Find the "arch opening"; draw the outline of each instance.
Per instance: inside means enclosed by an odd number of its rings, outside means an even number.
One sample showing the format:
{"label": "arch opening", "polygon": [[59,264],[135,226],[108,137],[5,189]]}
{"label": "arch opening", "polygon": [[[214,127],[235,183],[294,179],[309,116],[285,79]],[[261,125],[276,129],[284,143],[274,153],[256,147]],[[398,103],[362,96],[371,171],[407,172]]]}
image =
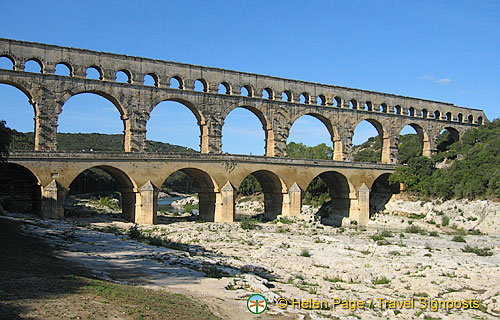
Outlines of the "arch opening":
{"label": "arch opening", "polygon": [[116,72],[115,79],[116,82],[125,83],[131,83],[131,75],[129,71],[125,70],[120,70]]}
{"label": "arch opening", "polygon": [[27,60],[24,65],[24,70],[25,72],[38,73],[42,73],[43,71],[42,63],[40,61],[33,59],[29,59],[31,60]]}
{"label": "arch opening", "polygon": [[452,119],[452,114],[451,112],[447,112],[446,115],[446,121],[451,122],[453,118]]}
{"label": "arch opening", "polygon": [[358,123],[355,128],[353,138],[353,157],[354,161],[367,162],[381,162],[382,156],[384,133],[382,126],[379,122],[373,119],[366,119]]}
{"label": "arch opening", "polygon": [[96,67],[88,67],[86,71],[86,79],[103,80],[103,75],[102,70]]}
{"label": "arch opening", "polygon": [[462,113],[459,113],[457,116],[457,121],[458,123],[462,123],[463,121],[463,117]]}
{"label": "arch opening", "polygon": [[303,199],[301,212],[307,214],[313,214],[320,217],[321,223],[326,225],[341,226],[343,219],[349,217],[350,207],[350,186],[345,176],[335,171],[328,171],[320,174],[313,179],[309,184],[306,190],[303,194]]}
{"label": "arch opening", "polygon": [[[278,215],[281,215],[283,202],[283,184],[280,178],[275,173],[265,170],[259,170],[247,175],[238,188],[237,198],[235,207],[236,217],[241,219],[246,216],[258,215],[263,217],[263,219],[268,221],[276,219]],[[245,204],[243,203],[247,201],[251,201],[253,202],[250,208]]]}
{"label": "arch opening", "polygon": [[426,109],[422,109],[421,112],[421,117],[425,119],[428,118],[428,110]]}
{"label": "arch opening", "polygon": [[334,150],[337,155],[341,155],[341,144],[336,129],[327,118],[317,114],[304,114],[293,122],[287,141],[287,157],[295,158],[318,159],[333,159],[334,154]]}
{"label": "arch opening", "polygon": [[470,114],[467,119],[467,121],[469,124],[473,124],[474,123],[473,118],[472,114],[471,116]]}
{"label": "arch opening", "polygon": [[373,104],[369,101],[368,100],[365,104],[364,110],[365,109],[367,111],[373,111]]}
{"label": "arch opening", "polygon": [[356,100],[353,99],[349,101],[349,109],[354,109],[352,110],[358,109],[358,104]]}
{"label": "arch opening", "polygon": [[69,187],[69,191],[64,202],[65,212],[65,216],[70,217],[87,217],[98,221],[105,220],[110,216],[114,219],[119,220],[135,221],[135,216],[136,194],[134,190],[135,185],[128,175],[121,170],[115,167],[103,165],[104,166],[94,166],[83,171],[74,178]]}
{"label": "arch opening", "polygon": [[126,144],[124,132],[126,132],[128,125],[127,121],[123,118],[124,112],[116,101],[110,96],[103,93],[95,92],[82,92],[70,97],[64,104],[58,119],[58,149],[63,150],[76,152],[87,151],[123,151]]}
{"label": "arch opening", "polygon": [[413,116],[411,117],[415,116],[415,108],[411,107],[408,109],[408,116]]}
{"label": "arch opening", "polygon": [[182,78],[178,76],[175,76],[170,79],[170,88],[177,89],[183,89],[184,87]]}
{"label": "arch opening", "polygon": [[440,120],[441,115],[440,112],[441,111],[435,110],[433,116],[434,114],[434,119],[439,120]]}
{"label": "arch opening", "polygon": [[341,107],[341,101],[342,101],[340,97],[334,97],[333,102],[333,106],[336,107]]}
{"label": "arch opening", "polygon": [[0,204],[4,210],[14,213],[22,213],[39,214],[41,207],[41,187],[37,178],[30,170],[20,165],[12,163],[6,163],[1,165],[0,166]]}
{"label": "arch opening", "polygon": [[202,115],[196,107],[186,101],[176,100],[166,100],[157,104],[150,113],[149,119],[146,124],[146,136],[148,140],[146,142],[147,151],[152,152],[191,152],[204,151],[203,148],[207,135],[204,117]]}
{"label": "arch opening", "polygon": [[208,86],[206,81],[202,79],[196,79],[194,85],[194,90],[200,92],[208,92]]}
{"label": "arch opening", "polygon": [[407,163],[410,158],[421,156],[423,153],[424,147],[424,143],[428,150],[429,146],[429,140],[427,135],[424,131],[419,125],[415,124],[408,124],[401,130],[398,143],[398,162],[402,164]]}
{"label": "arch opening", "polygon": [[37,118],[38,111],[35,105],[33,105],[31,100],[27,93],[13,85],[9,84],[0,83],[0,120],[6,120],[6,126],[12,130],[12,142],[10,148],[13,150],[34,150],[35,146],[36,116]]}
{"label": "arch opening", "polygon": [[195,220],[200,219],[206,221],[214,221],[216,204],[216,185],[213,179],[204,171],[194,168],[183,168],[172,173],[165,179],[161,187],[157,203],[158,219],[158,223],[166,223],[177,220]]}
{"label": "arch opening", "polygon": [[262,91],[262,98],[267,99],[273,99],[273,93],[272,89],[268,88],[264,88]]}
{"label": "arch opening", "polygon": [[[450,150],[450,146],[456,142],[460,140],[459,132],[455,128],[449,127],[445,127],[440,133],[437,143],[437,148],[438,152],[444,152]],[[447,155],[449,156],[453,156],[456,154],[451,154],[453,155]]]}
{"label": "arch opening", "polygon": [[224,124],[222,128],[222,149],[224,153],[254,155],[261,155],[274,156],[274,137],[270,124],[262,112],[256,108],[243,106],[231,110],[224,119]]}
{"label": "arch opening", "polygon": [[248,85],[246,85],[241,87],[241,94],[242,96],[253,97],[254,95],[252,87]]}
{"label": "arch opening", "polygon": [[227,95],[231,94],[231,89],[230,85],[226,82],[221,82],[219,85],[218,89],[218,93],[221,94],[227,94]]}
{"label": "arch opening", "polygon": [[483,119],[480,115],[477,120],[477,123],[481,125],[483,124]]}
{"label": "arch opening", "polygon": [[310,102],[310,95],[307,93],[305,92],[300,95],[300,103],[307,104],[311,103]]}
{"label": "arch opening", "polygon": [[397,104],[394,108],[394,114],[402,114],[402,107],[398,105]]}
{"label": "arch opening", "polygon": [[54,73],[55,75],[66,76],[70,77],[73,76],[73,73],[70,65],[66,63],[57,63],[55,67],[55,71]]}
{"label": "arch opening", "polygon": [[284,92],[283,90],[281,97],[282,97],[282,101],[284,101],[291,102],[292,100],[292,95],[290,91],[286,90]]}
{"label": "arch opening", "polygon": [[325,106],[326,104],[326,97],[323,95],[318,95],[316,101],[318,105],[320,105]]}
{"label": "arch opening", "polygon": [[370,193],[369,205],[370,211],[370,215],[380,212],[384,210],[386,205],[394,195],[400,193],[400,187],[399,183],[395,184],[390,184],[388,180],[391,174],[387,173],[384,173],[377,178],[372,185]]}
{"label": "arch opening", "polygon": [[386,113],[388,112],[388,109],[386,104],[385,103],[381,103],[383,104],[380,104],[379,108],[379,112]]}
{"label": "arch opening", "polygon": [[15,63],[13,59],[7,56],[0,56],[0,69],[13,70],[14,70]]}
{"label": "arch opening", "polygon": [[151,86],[158,87],[158,78],[155,74],[151,73],[149,73],[144,76],[144,80],[143,84],[147,86]]}

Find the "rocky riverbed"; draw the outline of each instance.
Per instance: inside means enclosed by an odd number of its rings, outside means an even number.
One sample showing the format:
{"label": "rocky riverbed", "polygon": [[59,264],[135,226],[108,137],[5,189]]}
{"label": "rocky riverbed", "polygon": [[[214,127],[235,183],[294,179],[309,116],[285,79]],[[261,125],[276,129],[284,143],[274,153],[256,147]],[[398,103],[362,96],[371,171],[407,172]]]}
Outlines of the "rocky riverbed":
{"label": "rocky riverbed", "polygon": [[[162,225],[137,227],[114,216],[97,221],[81,217],[62,221],[37,219],[30,216],[9,214],[9,219],[19,219],[25,222],[24,232],[36,235],[58,247],[60,257],[78,261],[92,269],[97,276],[164,289],[189,295],[213,306],[212,311],[225,319],[247,319],[250,315],[246,309],[246,299],[253,293],[259,292],[269,300],[269,307],[264,316],[304,319],[378,319],[382,318],[419,319],[497,319],[500,315],[500,240],[495,230],[499,221],[494,203],[466,202],[454,209],[452,203],[429,204],[390,201],[386,212],[374,216],[366,230],[355,228],[325,226],[317,221],[283,219],[265,223],[201,223],[177,217]],[[300,299],[324,300],[329,302],[328,308],[321,310],[305,310],[290,306],[281,310],[275,302],[284,297],[289,304]],[[432,309],[431,301],[466,301],[477,301],[477,308]],[[340,304],[332,311],[331,304],[333,298],[364,303],[363,308],[343,309]],[[392,301],[401,303],[412,300],[414,304],[408,308],[385,304],[381,301]],[[475,230],[481,230],[491,234],[481,234]]]}

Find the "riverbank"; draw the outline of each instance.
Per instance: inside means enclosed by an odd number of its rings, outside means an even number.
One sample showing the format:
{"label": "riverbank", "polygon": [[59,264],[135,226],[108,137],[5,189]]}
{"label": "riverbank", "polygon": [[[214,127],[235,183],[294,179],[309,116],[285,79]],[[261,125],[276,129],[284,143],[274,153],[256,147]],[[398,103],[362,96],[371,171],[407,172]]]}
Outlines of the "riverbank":
{"label": "riverbank", "polygon": [[[500,315],[500,275],[497,271],[500,264],[500,239],[495,235],[472,234],[448,227],[437,227],[420,218],[412,216],[398,216],[400,223],[409,226],[401,232],[381,230],[388,215],[376,215],[369,229],[338,228],[288,219],[266,223],[203,223],[179,219],[162,225],[134,227],[126,221],[92,222],[82,218],[62,221],[38,219],[21,215],[11,215],[12,219],[23,220],[23,232],[39,237],[58,249],[58,256],[81,263],[101,278],[138,284],[153,288],[168,288],[169,292],[181,293],[208,305],[211,312],[225,319],[244,319],[250,317],[245,302],[252,293],[259,292],[269,300],[269,310],[263,315],[273,318],[279,316],[298,319],[306,317],[313,319],[351,319],[356,316],[365,319],[393,318],[410,319],[428,317],[454,319],[474,318],[495,319]],[[301,310],[290,307],[280,310],[275,302],[280,296],[289,299],[305,299],[330,300],[335,297],[345,300],[369,301],[381,298],[392,300],[424,299],[460,301],[478,300],[478,308],[433,311],[429,308],[394,309],[375,306],[352,311],[347,309],[323,310]]]}

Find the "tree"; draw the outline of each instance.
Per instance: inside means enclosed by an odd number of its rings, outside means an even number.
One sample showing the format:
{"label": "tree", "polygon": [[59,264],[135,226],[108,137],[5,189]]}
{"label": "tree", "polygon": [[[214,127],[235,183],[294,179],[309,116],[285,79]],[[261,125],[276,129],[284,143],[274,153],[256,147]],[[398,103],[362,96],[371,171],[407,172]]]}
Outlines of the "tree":
{"label": "tree", "polygon": [[7,159],[10,146],[12,139],[12,130],[6,126],[6,121],[2,120],[0,122],[0,162],[4,163]]}

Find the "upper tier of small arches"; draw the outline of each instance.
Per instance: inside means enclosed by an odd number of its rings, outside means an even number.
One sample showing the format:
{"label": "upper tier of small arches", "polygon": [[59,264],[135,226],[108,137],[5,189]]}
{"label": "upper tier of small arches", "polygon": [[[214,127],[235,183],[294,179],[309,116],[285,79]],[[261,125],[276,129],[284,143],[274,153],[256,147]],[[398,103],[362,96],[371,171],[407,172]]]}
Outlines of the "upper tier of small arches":
{"label": "upper tier of small arches", "polygon": [[[199,91],[207,93],[232,95],[310,105],[358,110],[362,112],[374,112],[462,123],[483,124],[482,111],[458,107],[450,104],[373,92],[270,77],[243,73],[227,70],[192,66],[147,59],[109,54],[104,54],[96,52],[94,58],[86,50],[67,48],[62,48],[69,51],[66,55],[47,55],[46,60],[40,56],[27,55],[23,56],[14,56],[12,52],[2,52],[2,41],[0,38],[0,59],[10,60],[12,70],[91,79],[157,87]],[[66,56],[65,60],[55,57]],[[83,52],[71,52],[71,50],[79,50]],[[131,58],[142,61],[130,61]],[[100,65],[93,62],[100,61]],[[79,55],[79,59],[74,55]]]}

